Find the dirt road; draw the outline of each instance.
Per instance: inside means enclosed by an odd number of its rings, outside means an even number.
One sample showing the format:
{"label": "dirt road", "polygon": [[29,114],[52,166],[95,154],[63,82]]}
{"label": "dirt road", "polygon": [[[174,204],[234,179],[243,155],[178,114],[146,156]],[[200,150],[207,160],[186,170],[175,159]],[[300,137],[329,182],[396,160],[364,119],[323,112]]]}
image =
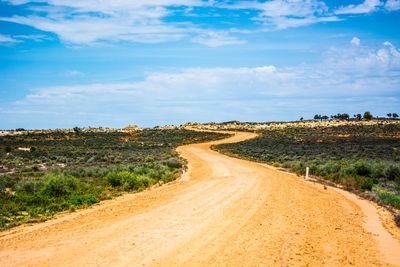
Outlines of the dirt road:
{"label": "dirt road", "polygon": [[[18,228],[0,234],[0,266],[28,265],[33,266],[107,266],[158,265],[200,266],[215,265],[238,266],[262,265],[266,266],[303,265],[319,266],[324,265],[351,265],[362,266],[400,264],[400,243],[390,235],[382,237],[382,232],[375,233],[376,228],[366,226],[371,220],[380,225],[377,217],[364,216],[364,209],[344,195],[330,188],[326,190],[320,185],[307,182],[298,177],[255,163],[231,158],[209,150],[210,143],[232,142],[254,137],[252,133],[240,133],[226,140],[180,147],[179,152],[190,162],[187,182],[179,181],[157,188],[136,194],[130,194],[75,213],[64,215],[45,223]],[[387,240],[392,241],[390,251],[382,249]]]}

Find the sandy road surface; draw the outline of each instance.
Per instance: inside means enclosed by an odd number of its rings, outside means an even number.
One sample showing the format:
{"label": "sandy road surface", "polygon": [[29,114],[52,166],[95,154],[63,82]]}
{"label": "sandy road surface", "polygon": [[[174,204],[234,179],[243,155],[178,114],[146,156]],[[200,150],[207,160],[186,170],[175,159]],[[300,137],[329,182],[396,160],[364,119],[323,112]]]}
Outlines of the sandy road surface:
{"label": "sandy road surface", "polygon": [[[386,265],[384,261],[396,263],[396,256],[383,252],[379,237],[363,224],[368,221],[359,205],[333,189],[324,190],[321,185],[304,182],[300,178],[254,163],[224,156],[209,150],[209,143],[191,145],[179,148],[180,153],[188,159],[190,171],[186,182],[179,181],[137,194],[130,194],[75,213],[64,215],[50,221],[32,226],[20,227],[0,234],[0,266],[28,265],[37,266],[80,266],[99,265],[104,266],[161,265],[165,266],[178,265],[182,266],[193,265],[259,266],[306,265],[316,266],[327,265],[355,265],[359,266]],[[255,136],[249,133],[240,133],[228,140],[211,143],[243,140]]]}

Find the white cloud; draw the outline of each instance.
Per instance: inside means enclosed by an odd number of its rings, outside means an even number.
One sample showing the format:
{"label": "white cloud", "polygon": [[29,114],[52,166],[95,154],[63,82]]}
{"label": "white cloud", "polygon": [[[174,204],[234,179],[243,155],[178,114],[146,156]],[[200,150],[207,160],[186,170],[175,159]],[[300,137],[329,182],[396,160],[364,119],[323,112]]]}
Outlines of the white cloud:
{"label": "white cloud", "polygon": [[311,17],[299,18],[277,17],[271,18],[266,21],[265,20],[266,25],[273,25],[273,26],[276,30],[280,30],[288,28],[298,27],[305,26],[321,22],[327,22],[338,21],[342,20],[334,16],[324,17],[319,17],[309,16]]}
{"label": "white cloud", "polygon": [[22,41],[18,40],[6,35],[0,34],[0,44],[11,44],[20,42]]}
{"label": "white cloud", "polygon": [[68,76],[72,77],[75,76],[80,76],[85,74],[77,70],[69,70],[65,72],[65,75]]}
{"label": "white cloud", "polygon": [[389,42],[385,42],[380,49],[375,50],[362,46],[350,46],[339,48],[333,48],[325,53],[324,60],[319,63],[280,68],[272,66],[233,68],[188,68],[179,70],[149,73],[143,80],[134,82],[64,86],[55,86],[36,89],[24,99],[7,107],[9,118],[12,111],[25,110],[41,112],[57,113],[58,121],[71,121],[76,123],[82,118],[81,113],[94,115],[86,115],[89,121],[98,120],[100,114],[104,114],[100,118],[110,118],[109,122],[119,122],[122,126],[133,121],[139,121],[148,126],[161,123],[177,123],[192,120],[208,121],[229,119],[252,120],[261,120],[276,119],[275,115],[285,111],[288,118],[302,110],[310,110],[309,106],[330,112],[349,112],[357,108],[367,108],[365,103],[374,103],[375,108],[389,109],[398,106],[400,99],[398,91],[400,83],[400,50]]}
{"label": "white cloud", "polygon": [[267,29],[280,30],[292,27],[300,27],[321,22],[338,21],[340,19],[330,14],[329,9],[323,1],[315,0],[272,0],[270,1],[261,2],[255,1],[244,1],[232,4],[223,4],[219,7],[234,9],[252,9],[258,12],[257,16],[252,19],[255,21],[262,22]]}
{"label": "white cloud", "polygon": [[146,18],[138,18],[137,21],[133,21],[128,17],[124,16],[116,18],[111,17],[109,18],[94,17],[86,15],[71,18],[59,18],[55,19],[47,17],[31,16],[26,17],[16,16],[9,18],[1,18],[1,20],[13,22],[32,26],[43,31],[52,32],[58,35],[65,42],[77,44],[88,44],[103,40],[114,41],[120,41],[122,40],[148,43],[155,42],[175,40],[181,38],[185,30],[177,27],[165,25],[157,21],[146,21]]}
{"label": "white cloud", "polygon": [[75,8],[82,12],[91,11],[100,11],[106,13],[112,13],[116,10],[128,10],[152,6],[202,6],[207,4],[207,1],[195,0],[149,0],[145,1],[129,0],[116,0],[112,1],[96,0],[74,1],[68,0],[6,0],[6,1],[15,5],[19,5],[29,3],[48,3],[49,5],[60,6]]}
{"label": "white cloud", "polygon": [[337,14],[357,14],[370,13],[376,11],[377,11],[380,6],[383,6],[383,2],[379,0],[365,0],[364,2],[358,5],[353,5],[343,6],[339,8],[339,9],[334,12]]}
{"label": "white cloud", "polygon": [[360,44],[360,39],[356,37],[353,37],[353,38],[350,43],[355,46],[359,46]]}
{"label": "white cloud", "polygon": [[[122,41],[150,43],[181,40],[192,31],[193,26],[188,24],[176,23],[166,23],[162,19],[174,12],[169,7],[188,6],[186,7],[207,5],[207,2],[194,0],[185,1],[181,0],[156,0],[144,1],[128,0],[106,1],[98,0],[76,1],[64,1],[60,0],[36,1],[10,0],[9,2],[15,5],[34,2],[40,2],[47,3],[47,5],[39,6],[35,5],[28,8],[34,13],[27,16],[22,16],[2,17],[0,20],[12,22],[31,26],[43,31],[52,32],[58,35],[60,39],[67,43],[78,44],[92,44],[101,41],[117,42]],[[41,15],[34,15],[39,11]]]}
{"label": "white cloud", "polygon": [[[39,89],[27,98],[36,99],[67,97],[71,95],[83,97],[87,94],[111,94],[129,96],[148,96],[152,98],[170,100],[182,97],[190,99],[208,99],[215,96],[224,98],[228,95],[242,96],[244,92],[251,95],[266,94],[275,95],[302,94],[306,91],[322,95],[334,93],[339,96],[352,94],[351,89],[355,82],[367,84],[363,92],[375,92],[376,88],[369,85],[365,81],[375,80],[377,84],[382,83],[381,87],[388,84],[400,83],[400,51],[389,42],[385,42],[381,48],[375,51],[367,48],[332,48],[326,53],[323,62],[316,64],[304,64],[294,67],[277,68],[273,66],[267,66],[248,68],[189,68],[176,72],[157,72],[148,74],[143,81],[127,83],[109,84],[99,84],[72,86],[60,86]],[[339,83],[346,84],[341,89],[334,86]],[[388,90],[398,90],[397,86]]]}
{"label": "white cloud", "polygon": [[263,11],[259,14],[262,17],[279,17],[286,16],[303,17],[307,17],[312,16],[316,14],[322,14],[328,10],[324,2],[316,0],[273,0],[259,4],[259,9]]}
{"label": "white cloud", "polygon": [[[231,34],[246,33],[252,33],[261,31],[278,30],[295,27],[300,27],[323,22],[331,22],[345,19],[345,14],[357,14],[368,13],[384,9],[391,11],[400,9],[400,0],[388,0],[385,5],[381,0],[366,0],[360,4],[343,6],[336,10],[330,9],[324,1],[316,0],[293,0],[243,1],[235,2],[223,1],[181,0],[149,0],[145,1],[131,0],[116,0],[112,1],[96,0],[75,1],[55,0],[8,0],[7,2],[13,5],[28,4],[24,7],[30,14],[23,16],[0,17],[0,20],[12,22],[31,26],[43,31],[55,33],[62,41],[74,45],[90,45],[108,42],[130,42],[149,43],[172,42],[185,39],[213,47],[223,45],[242,44],[246,41],[240,40],[235,36],[228,36],[227,33],[207,28],[206,24],[191,24],[189,19],[180,23],[168,21],[165,19],[178,13],[184,17],[205,15],[201,12],[213,14],[213,9],[223,9],[240,10],[244,12],[250,8],[258,14],[251,19],[261,25],[261,29],[251,30],[245,29],[229,31]],[[207,11],[203,8],[211,8]],[[202,10],[199,14],[195,12]]]}
{"label": "white cloud", "polygon": [[235,37],[229,36],[228,32],[222,31],[205,31],[199,35],[192,38],[193,42],[202,44],[207,46],[214,47],[222,46],[227,45],[241,44],[245,44],[246,42],[247,41],[239,40]]}
{"label": "white cloud", "polygon": [[385,8],[390,11],[393,11],[400,10],[400,0],[388,0],[385,5]]}
{"label": "white cloud", "polygon": [[13,37],[19,39],[32,40],[36,42],[42,42],[44,40],[50,40],[51,38],[45,35],[35,34],[37,35],[13,35]]}

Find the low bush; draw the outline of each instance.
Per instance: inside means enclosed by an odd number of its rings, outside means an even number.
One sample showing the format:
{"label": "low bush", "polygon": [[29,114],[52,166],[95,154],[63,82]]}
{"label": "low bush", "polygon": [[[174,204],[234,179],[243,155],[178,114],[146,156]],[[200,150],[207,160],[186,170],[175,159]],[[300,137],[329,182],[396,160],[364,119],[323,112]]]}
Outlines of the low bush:
{"label": "low bush", "polygon": [[379,191],[378,196],[385,204],[389,205],[398,209],[400,209],[400,197],[389,193],[384,192],[380,192]]}
{"label": "low bush", "polygon": [[65,177],[67,176],[59,176],[52,174],[50,174],[45,177],[45,181],[42,190],[43,193],[51,196],[58,197],[66,194],[71,191],[76,190],[77,186],[77,179],[71,176]]}
{"label": "low bush", "polygon": [[361,178],[361,189],[363,190],[367,190],[371,191],[372,189],[374,184],[374,180],[371,178]]}
{"label": "low bush", "polygon": [[108,174],[106,179],[109,184],[113,187],[121,186],[122,184],[122,177],[116,173],[111,173],[109,174]]}
{"label": "low bush", "polygon": [[138,179],[140,179],[142,184],[143,184],[144,187],[149,187],[153,184],[153,180],[146,176],[140,175],[139,177],[138,175]]}
{"label": "low bush", "polygon": [[362,176],[370,176],[370,175],[372,171],[370,165],[369,165],[362,160],[358,160],[360,161],[355,162],[353,166],[356,174]]}
{"label": "low bush", "polygon": [[6,189],[4,188],[10,187],[11,183],[10,184],[11,180],[11,177],[9,175],[3,174],[4,175],[0,175],[0,191],[4,191]]}
{"label": "low bush", "polygon": [[31,179],[32,178],[25,178],[21,180],[15,185],[16,192],[23,192],[31,194],[40,191],[43,187],[44,184],[43,181],[39,180],[39,181]]}
{"label": "low bush", "polygon": [[372,171],[371,176],[377,179],[384,177],[384,172],[387,165],[385,162],[375,160],[375,161],[372,162]]}
{"label": "low bush", "polygon": [[126,191],[134,191],[143,189],[144,187],[141,177],[140,176],[124,171],[126,172],[122,172],[115,174],[118,175],[120,177],[123,188]]}
{"label": "low bush", "polygon": [[400,178],[400,167],[399,165],[391,164],[384,170],[384,176],[389,180],[399,180]]}
{"label": "low bush", "polygon": [[181,168],[182,164],[181,162],[173,159],[168,159],[170,160],[166,161],[166,163],[169,168],[176,169]]}
{"label": "low bush", "polygon": [[175,175],[171,172],[166,172],[164,173],[163,173],[160,180],[164,182],[165,183],[172,181],[175,179]]}

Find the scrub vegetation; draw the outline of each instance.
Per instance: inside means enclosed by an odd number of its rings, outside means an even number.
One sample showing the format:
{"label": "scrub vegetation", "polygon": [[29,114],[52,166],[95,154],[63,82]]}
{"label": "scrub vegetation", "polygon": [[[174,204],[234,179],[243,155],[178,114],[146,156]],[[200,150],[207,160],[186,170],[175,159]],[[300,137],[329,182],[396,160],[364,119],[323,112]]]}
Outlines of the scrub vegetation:
{"label": "scrub vegetation", "polygon": [[0,136],[0,205],[0,229],[3,230],[23,223],[42,221],[62,211],[68,210],[72,211],[119,195],[125,192],[137,192],[156,184],[167,183],[179,177],[179,170],[184,163],[175,151],[176,146],[192,143],[208,141],[223,138],[228,135],[205,132],[199,132],[182,129],[147,129],[127,132],[119,131],[82,131],[79,127],[72,130],[58,130],[35,133],[28,132],[21,134]]}
{"label": "scrub vegetation", "polygon": [[400,123],[395,121],[388,123],[377,119],[373,124],[353,123],[326,126],[326,125],[319,126],[313,122],[311,128],[303,123],[291,123],[284,127],[281,123],[280,127],[256,130],[260,136],[254,139],[236,143],[217,145],[214,149],[232,156],[267,163],[274,166],[288,169],[304,176],[306,167],[310,167],[310,173],[351,189],[371,192],[385,203],[396,208],[400,208]]}

